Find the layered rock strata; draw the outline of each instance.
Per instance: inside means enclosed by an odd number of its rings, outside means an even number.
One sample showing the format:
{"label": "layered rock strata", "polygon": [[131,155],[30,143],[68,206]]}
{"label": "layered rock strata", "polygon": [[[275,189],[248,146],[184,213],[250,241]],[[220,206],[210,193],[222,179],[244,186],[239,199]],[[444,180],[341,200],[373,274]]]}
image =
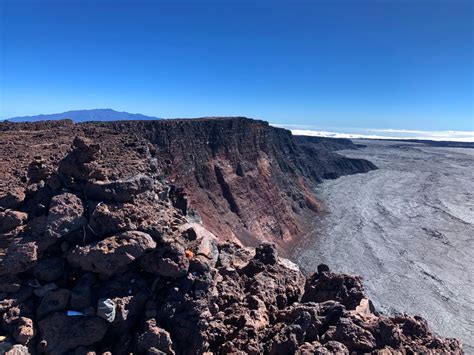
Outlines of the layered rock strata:
{"label": "layered rock strata", "polygon": [[[61,163],[62,172],[70,172],[72,180],[63,182],[67,187],[74,187],[75,180],[88,177],[93,181],[85,187],[87,193],[98,200],[106,198],[107,190],[115,187],[102,185],[105,175],[110,177],[108,184],[113,184],[115,180],[133,178],[146,172],[142,162],[146,159],[152,159],[151,168],[163,175],[175,186],[174,195],[186,194],[190,211],[211,231],[221,238],[256,246],[262,241],[276,242],[280,246],[305,233],[321,207],[312,189],[323,179],[338,177],[342,175],[369,171],[376,167],[366,160],[345,158],[332,152],[335,148],[355,148],[350,141],[325,139],[314,141],[292,136],[289,131],[269,126],[266,122],[240,118],[207,118],[209,119],[114,122],[75,124],[67,121],[26,123],[20,124],[0,123],[0,151],[5,159],[0,165],[0,205],[12,208],[57,169],[59,163],[76,135],[89,137],[100,144],[108,158],[94,163],[79,160],[90,158],[97,146],[91,147],[84,157],[71,156]],[[70,171],[79,163],[83,163],[84,171]],[[126,203],[130,196],[122,195],[115,202]],[[147,186],[136,186],[139,190]]]}

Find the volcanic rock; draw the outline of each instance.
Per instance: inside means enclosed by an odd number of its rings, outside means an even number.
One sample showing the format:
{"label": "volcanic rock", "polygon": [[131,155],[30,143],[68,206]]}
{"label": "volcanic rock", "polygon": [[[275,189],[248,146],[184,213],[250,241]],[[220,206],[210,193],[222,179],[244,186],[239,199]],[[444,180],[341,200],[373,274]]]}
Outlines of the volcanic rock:
{"label": "volcanic rock", "polygon": [[68,254],[68,261],[72,266],[81,268],[86,271],[89,271],[109,276],[121,271],[125,267],[136,259],[144,254],[147,250],[155,248],[156,244],[148,234],[136,231],[122,233],[116,236],[110,237],[103,240],[94,245],[78,246]]}
{"label": "volcanic rock", "polygon": [[[357,276],[330,273],[329,271],[323,271],[314,274],[307,280],[305,288],[305,293],[303,297],[303,302],[323,302],[329,300],[336,300],[340,302],[349,309],[355,309],[360,303],[364,296],[363,288],[361,278]],[[321,268],[321,270],[326,270],[326,268]]]}
{"label": "volcanic rock", "polygon": [[92,305],[92,287],[96,281],[96,277],[91,273],[84,273],[79,279],[71,291],[71,307],[78,310],[87,308]]}
{"label": "volcanic rock", "polygon": [[33,275],[39,280],[47,282],[51,282],[55,281],[61,277],[64,273],[65,263],[64,259],[57,257],[50,258],[43,258],[34,266],[33,271]]}
{"label": "volcanic rock", "polygon": [[0,195],[0,208],[9,209],[14,209],[18,208],[25,198],[25,194],[24,189],[20,187],[16,187],[8,191],[3,191]]}
{"label": "volcanic rock", "polygon": [[21,287],[21,282],[19,278],[17,276],[13,275],[3,275],[5,276],[0,276],[0,293],[13,293],[19,291]]}
{"label": "volcanic rock", "polygon": [[22,212],[11,210],[7,210],[4,212],[0,212],[0,233],[2,233],[10,231],[16,228],[21,225],[27,220],[28,216],[27,214]]}
{"label": "volcanic rock", "polygon": [[66,309],[69,303],[70,295],[70,291],[66,289],[55,289],[46,293],[42,299],[37,309],[37,318],[40,319],[52,312],[57,311],[61,311]]}
{"label": "volcanic rock", "polygon": [[80,346],[87,346],[95,343],[99,341],[105,336],[107,328],[105,320],[98,317],[75,316],[70,317],[62,313],[54,313],[39,322],[39,329],[41,340],[38,347],[47,354],[60,354]]}
{"label": "volcanic rock", "polygon": [[4,354],[7,355],[29,355],[31,354],[29,350],[26,346],[18,344],[16,344],[11,346],[6,346],[8,347],[8,351],[7,349],[1,349],[0,347],[0,350],[5,350]]}
{"label": "volcanic rock", "polygon": [[6,252],[6,254],[2,261],[0,259],[0,275],[17,274],[25,271],[32,267],[36,263],[38,255],[37,252],[38,248],[36,243],[32,242],[14,241],[9,246]]}
{"label": "volcanic rock", "polygon": [[137,349],[140,353],[157,354],[163,353],[168,354],[175,354],[172,348],[172,343],[171,338],[168,332],[163,329],[158,327],[155,319],[147,320],[144,332],[138,335],[137,342]]}
{"label": "volcanic rock", "polygon": [[56,284],[54,283],[49,283],[42,286],[36,287],[33,291],[34,294],[38,297],[42,298],[49,292],[58,288]]}
{"label": "volcanic rock", "polygon": [[189,267],[189,260],[185,253],[185,248],[181,245],[176,243],[172,243],[157,248],[149,253],[145,254],[143,258],[141,258],[140,263],[142,267],[147,269],[147,271],[165,277],[173,277],[175,278],[185,276]]}
{"label": "volcanic rock", "polygon": [[34,321],[29,318],[23,317],[21,317],[16,325],[16,329],[13,332],[13,336],[16,341],[21,344],[24,345],[28,344],[35,336],[36,335],[36,331],[34,327],[33,322]]}
{"label": "volcanic rock", "polygon": [[97,201],[131,202],[134,197],[142,193],[153,189],[154,180],[145,175],[139,175],[126,180],[121,180],[109,182],[107,181],[96,181],[88,182],[85,186],[85,192],[90,199]]}
{"label": "volcanic rock", "polygon": [[100,152],[100,146],[91,142],[91,141],[85,138],[76,136],[73,140],[72,145],[72,151],[63,159],[61,161],[58,166],[58,172],[61,179],[66,186],[77,189],[83,185],[89,178],[98,177],[98,178],[103,177],[99,174],[97,174],[96,163],[95,161],[98,153]]}
{"label": "volcanic rock", "polygon": [[53,240],[69,234],[85,225],[87,221],[83,215],[84,213],[84,207],[80,198],[70,192],[55,196],[52,200],[49,210],[46,228],[46,236],[52,238]]}
{"label": "volcanic rock", "polygon": [[324,335],[322,339],[324,342],[332,340],[338,341],[349,348],[358,351],[367,352],[376,348],[376,341],[373,335],[368,331],[359,326],[353,322],[352,322],[350,318],[341,318],[335,326],[331,326],[327,332]]}
{"label": "volcanic rock", "polygon": [[41,181],[45,181],[49,179],[52,173],[52,169],[47,163],[45,159],[37,158],[31,162],[28,166],[27,173],[28,183],[29,185],[41,182]]}

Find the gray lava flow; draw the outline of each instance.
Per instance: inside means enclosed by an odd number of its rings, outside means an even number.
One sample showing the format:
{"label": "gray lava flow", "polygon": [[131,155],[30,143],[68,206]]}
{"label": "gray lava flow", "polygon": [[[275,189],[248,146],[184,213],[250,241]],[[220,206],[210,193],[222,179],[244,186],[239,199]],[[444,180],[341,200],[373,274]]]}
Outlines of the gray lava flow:
{"label": "gray lava flow", "polygon": [[375,163],[380,169],[368,173],[347,176],[334,180],[325,181],[316,191],[326,210],[321,220],[315,222],[314,230],[306,236],[295,249],[293,257],[304,269],[315,270],[318,263],[327,263],[335,271],[358,274],[363,276],[367,292],[379,310],[388,313],[409,313],[418,314],[426,318],[434,331],[443,336],[456,337],[462,340],[466,353],[474,355],[474,149],[429,147],[417,144],[365,140],[354,142],[368,145],[360,150],[338,152],[344,156],[367,159]]}

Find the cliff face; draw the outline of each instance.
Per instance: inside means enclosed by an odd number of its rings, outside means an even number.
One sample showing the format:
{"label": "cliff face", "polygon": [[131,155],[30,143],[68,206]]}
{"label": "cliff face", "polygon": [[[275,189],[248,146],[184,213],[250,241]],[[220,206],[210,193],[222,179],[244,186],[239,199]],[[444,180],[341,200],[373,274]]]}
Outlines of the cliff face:
{"label": "cliff face", "polygon": [[300,145],[308,145],[320,149],[334,151],[348,149],[357,149],[360,147],[364,147],[364,145],[354,144],[350,139],[342,138],[317,137],[315,136],[304,136],[298,135],[293,137],[295,142]]}
{"label": "cliff face", "polygon": [[332,145],[328,143],[328,149],[322,143],[317,146],[298,142],[289,131],[269,126],[266,122],[240,118],[212,118],[195,120],[180,120],[153,122],[116,122],[106,126],[118,132],[132,132],[146,138],[155,145],[160,167],[170,181],[187,193],[191,207],[198,212],[206,227],[217,234],[252,245],[262,240],[284,242],[304,232],[320,206],[312,191],[313,186],[325,178],[335,178],[345,174],[365,172],[375,168],[372,163],[362,160],[345,158],[332,153]]}
{"label": "cliff face", "polygon": [[[256,248],[246,248],[231,242],[226,242],[186,216],[187,205],[182,191],[165,178],[160,169],[164,146],[156,148],[158,134],[152,142],[137,131],[92,125],[76,127],[68,124],[43,130],[7,130],[0,132],[1,169],[0,226],[0,353],[13,354],[210,354],[256,354],[445,353],[462,354],[462,346],[457,340],[434,336],[422,318],[403,315],[390,317],[377,314],[366,297],[359,277],[331,272],[327,265],[319,265],[317,272],[306,278],[290,260],[281,258],[273,244],[263,244]],[[232,202],[223,188],[221,192],[230,209],[243,211],[238,199]],[[218,184],[233,186],[217,168],[214,172]],[[290,162],[293,168],[302,163]],[[261,152],[253,157],[258,161]]]}
{"label": "cliff face", "polygon": [[[54,164],[64,154],[74,135],[79,134],[99,139],[106,150],[115,151],[102,168],[106,172],[116,163],[118,167],[111,179],[126,176],[141,159],[152,157],[157,169],[187,197],[190,211],[195,211],[206,227],[223,238],[242,242],[246,245],[256,245],[261,241],[275,241],[281,244],[303,233],[320,209],[320,205],[312,191],[314,186],[325,178],[335,178],[342,175],[369,171],[376,166],[364,160],[346,158],[331,152],[336,144],[353,147],[350,142],[318,141],[308,141],[293,137],[289,131],[269,126],[266,122],[240,118],[210,118],[191,120],[135,121],[76,124],[66,121],[55,123],[42,122],[26,124],[3,123],[0,128],[7,135],[21,130],[28,139],[41,142],[43,149],[39,152],[31,151],[31,155],[40,154],[43,161],[39,163],[55,170]],[[19,155],[18,148],[27,155],[25,147],[14,147],[15,142],[10,141],[11,155],[6,153],[7,159],[21,166],[23,159]],[[120,161],[127,158],[127,167]],[[125,147],[129,150],[126,154],[121,152]],[[22,174],[20,167],[15,174]],[[6,166],[6,171],[14,168]]]}

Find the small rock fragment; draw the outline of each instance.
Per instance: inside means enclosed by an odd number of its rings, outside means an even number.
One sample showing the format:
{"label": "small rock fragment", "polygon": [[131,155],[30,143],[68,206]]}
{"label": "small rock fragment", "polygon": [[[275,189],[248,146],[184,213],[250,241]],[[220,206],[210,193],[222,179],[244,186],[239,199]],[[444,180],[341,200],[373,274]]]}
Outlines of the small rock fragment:
{"label": "small rock fragment", "polygon": [[5,355],[29,355],[31,354],[29,350],[26,346],[19,344],[15,344],[9,350],[5,352]]}
{"label": "small rock fragment", "polygon": [[36,331],[34,327],[33,322],[30,318],[22,317],[21,316],[16,326],[16,328],[13,334],[14,339],[19,343],[23,345],[27,345],[35,336],[36,335]]}
{"label": "small rock fragment", "polygon": [[170,334],[162,328],[158,327],[155,319],[148,319],[146,323],[145,331],[138,336],[137,343],[137,348],[140,353],[154,353],[175,354],[172,345]]}

